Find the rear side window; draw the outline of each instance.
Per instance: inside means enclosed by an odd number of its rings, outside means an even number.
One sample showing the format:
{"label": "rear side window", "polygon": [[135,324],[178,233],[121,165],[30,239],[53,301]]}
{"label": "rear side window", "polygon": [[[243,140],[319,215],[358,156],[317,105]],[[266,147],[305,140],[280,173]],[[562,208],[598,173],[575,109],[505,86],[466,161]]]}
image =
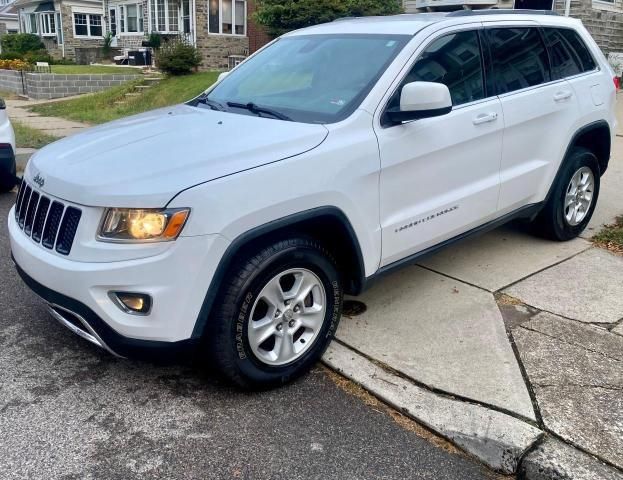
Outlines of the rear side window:
{"label": "rear side window", "polygon": [[[435,40],[427,46],[413,66],[402,84],[418,81],[425,81],[445,84],[449,89],[454,106],[477,100],[483,99],[485,95],[484,90],[481,53],[477,31],[463,31],[446,35]],[[397,107],[399,103],[399,93],[390,101],[390,106]]]}
{"label": "rear side window", "polygon": [[541,84],[550,81],[549,62],[546,49],[536,28],[528,27],[517,27],[515,28],[497,28],[487,29],[493,65],[493,72],[498,95]]}
{"label": "rear side window", "polygon": [[574,30],[566,29],[559,29],[558,31],[567,42],[568,48],[570,48],[579,59],[583,72],[594,70],[596,66],[595,62],[591,54],[583,40],[580,37]]}

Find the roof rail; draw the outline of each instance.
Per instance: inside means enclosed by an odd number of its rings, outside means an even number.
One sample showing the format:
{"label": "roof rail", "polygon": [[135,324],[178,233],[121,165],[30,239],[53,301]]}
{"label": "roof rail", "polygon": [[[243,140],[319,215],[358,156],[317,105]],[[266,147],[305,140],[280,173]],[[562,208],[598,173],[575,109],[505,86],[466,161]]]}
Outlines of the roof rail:
{"label": "roof rail", "polygon": [[521,14],[530,15],[547,15],[560,16],[560,14],[554,11],[548,10],[510,9],[479,9],[477,10],[459,10],[448,13],[447,17],[477,16],[480,15],[523,15]]}

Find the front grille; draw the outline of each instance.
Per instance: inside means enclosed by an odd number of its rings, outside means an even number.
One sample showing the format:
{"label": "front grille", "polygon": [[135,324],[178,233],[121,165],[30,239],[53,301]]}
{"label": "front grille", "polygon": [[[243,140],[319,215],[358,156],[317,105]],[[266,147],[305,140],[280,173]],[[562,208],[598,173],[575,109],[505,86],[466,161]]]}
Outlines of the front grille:
{"label": "front grille", "polygon": [[62,255],[69,255],[81,216],[81,210],[72,206],[65,207],[63,203],[49,198],[35,190],[23,180],[19,188],[15,209],[15,218],[20,228],[37,243],[48,249],[54,249]]}

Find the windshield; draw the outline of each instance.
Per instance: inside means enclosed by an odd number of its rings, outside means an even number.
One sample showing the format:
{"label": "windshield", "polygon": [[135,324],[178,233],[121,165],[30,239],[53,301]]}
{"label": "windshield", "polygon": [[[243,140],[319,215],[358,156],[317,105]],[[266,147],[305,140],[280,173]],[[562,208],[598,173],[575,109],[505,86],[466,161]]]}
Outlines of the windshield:
{"label": "windshield", "polygon": [[237,113],[309,123],[331,123],[344,119],[356,109],[392,60],[411,37],[403,35],[355,35],[339,34],[284,37],[239,66],[207,95],[196,100],[195,106],[225,110]]}

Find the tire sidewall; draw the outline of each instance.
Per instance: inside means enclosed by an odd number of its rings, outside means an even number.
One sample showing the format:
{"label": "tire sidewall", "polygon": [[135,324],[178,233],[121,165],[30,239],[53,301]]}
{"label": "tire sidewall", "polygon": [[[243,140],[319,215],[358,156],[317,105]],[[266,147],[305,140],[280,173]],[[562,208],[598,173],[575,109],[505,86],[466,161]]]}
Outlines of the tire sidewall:
{"label": "tire sidewall", "polygon": [[[316,249],[302,246],[293,246],[278,252],[263,261],[253,273],[245,281],[240,289],[235,302],[234,314],[229,327],[228,337],[231,337],[233,361],[243,376],[257,384],[266,386],[284,383],[308,370],[320,357],[334,336],[341,315],[342,297],[342,285],[336,268],[330,260]],[[279,273],[292,268],[305,268],[317,275],[323,284],[326,297],[326,306],[325,319],[321,330],[305,353],[301,357],[286,365],[275,366],[264,363],[256,357],[251,349],[248,338],[248,326],[255,301],[266,284]]]}
{"label": "tire sidewall", "polygon": [[[586,227],[590,221],[598,200],[600,188],[600,175],[599,164],[596,158],[591,152],[582,149],[574,151],[569,159],[564,166],[558,181],[554,192],[553,205],[554,210],[553,221],[555,222],[553,226],[559,238],[564,239],[571,239],[577,237]],[[578,225],[572,226],[566,222],[564,210],[564,204],[567,188],[572,176],[576,171],[585,166],[590,168],[593,174],[595,184],[591,206],[584,219]]]}

